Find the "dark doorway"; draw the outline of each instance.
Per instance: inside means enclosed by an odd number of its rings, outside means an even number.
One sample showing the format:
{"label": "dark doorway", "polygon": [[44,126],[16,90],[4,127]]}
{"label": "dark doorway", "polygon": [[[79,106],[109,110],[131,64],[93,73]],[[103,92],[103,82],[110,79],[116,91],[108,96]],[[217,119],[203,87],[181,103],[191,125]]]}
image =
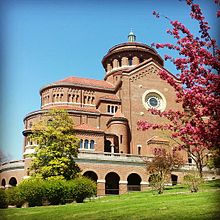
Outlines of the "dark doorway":
{"label": "dark doorway", "polygon": [[92,171],[87,171],[82,175],[94,181],[95,182],[97,182],[98,177],[96,173]]}
{"label": "dark doorway", "polygon": [[128,191],[141,191],[141,187],[140,182],[141,184],[141,178],[138,174],[134,173],[133,173],[129,175],[127,179],[128,183],[127,188]]}
{"label": "dark doorway", "polygon": [[1,184],[1,186],[5,187],[6,183],[5,179],[2,179]]}
{"label": "dark doorway", "polygon": [[9,183],[11,186],[16,186],[17,185],[17,181],[15,177],[11,177],[13,178],[10,178]]}
{"label": "dark doorway", "polygon": [[111,141],[107,140],[105,140],[104,147],[104,152],[111,152]]}
{"label": "dark doorway", "polygon": [[173,174],[171,174],[171,177],[172,185],[177,185],[178,180],[178,176]]}
{"label": "dark doorway", "polygon": [[108,173],[105,178],[105,194],[117,194],[115,195],[119,194],[119,182],[120,178],[118,174],[113,172],[109,173]]}

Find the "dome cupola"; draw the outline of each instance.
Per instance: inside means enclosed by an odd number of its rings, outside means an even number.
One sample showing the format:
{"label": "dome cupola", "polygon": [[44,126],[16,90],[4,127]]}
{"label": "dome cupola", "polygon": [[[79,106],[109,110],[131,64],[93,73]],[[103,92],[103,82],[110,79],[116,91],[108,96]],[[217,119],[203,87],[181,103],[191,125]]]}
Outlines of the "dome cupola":
{"label": "dome cupola", "polygon": [[134,33],[133,34],[132,29],[128,36],[128,42],[135,42],[136,41],[136,37]]}
{"label": "dome cupola", "polygon": [[150,59],[151,58],[155,60],[159,65],[163,66],[163,60],[158,53],[154,49],[147,45],[142,43],[136,42],[136,37],[133,31],[131,31],[128,36],[128,42],[119,44],[109,49],[109,50],[102,60],[103,67],[105,68],[106,73],[106,77],[107,77],[113,73],[124,69],[128,69],[133,68],[146,60]]}

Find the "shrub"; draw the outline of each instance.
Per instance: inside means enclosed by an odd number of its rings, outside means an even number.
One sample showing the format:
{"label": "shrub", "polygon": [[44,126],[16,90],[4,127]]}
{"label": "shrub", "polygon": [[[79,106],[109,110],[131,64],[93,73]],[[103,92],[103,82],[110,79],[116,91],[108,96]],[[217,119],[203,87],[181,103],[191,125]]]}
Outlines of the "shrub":
{"label": "shrub", "polygon": [[19,188],[20,187],[13,187],[8,189],[7,188],[6,193],[8,200],[9,205],[13,205],[14,207],[14,205],[19,208],[25,203],[25,199],[24,194],[23,196]]}
{"label": "shrub", "polygon": [[65,204],[67,189],[66,180],[62,179],[58,177],[53,177],[55,178],[49,178],[49,179],[45,181],[45,196],[50,204],[55,205],[61,204]]}
{"label": "shrub", "polygon": [[75,200],[77,203],[81,203],[83,202],[85,198],[89,198],[95,195],[96,195],[96,186],[95,182],[85,177],[79,177],[75,179],[74,178],[72,185],[70,184],[72,186],[71,191],[72,189],[73,196]]}
{"label": "shrub", "polygon": [[29,178],[23,181],[17,186],[20,192],[21,197],[27,202],[30,207],[37,206],[41,206],[45,195],[45,181],[39,178]]}
{"label": "shrub", "polygon": [[8,207],[8,203],[7,196],[5,190],[1,189],[0,189],[0,208],[7,208]]}
{"label": "shrub", "polygon": [[66,182],[66,197],[65,199],[67,203],[69,203],[75,201],[75,181],[71,180],[70,180]]}
{"label": "shrub", "polygon": [[186,185],[187,185],[189,189],[192,193],[194,192],[198,192],[199,188],[199,186],[203,183],[203,179],[200,177],[199,173],[194,171],[195,172],[188,173],[188,174],[184,176],[184,181]]}
{"label": "shrub", "polygon": [[164,189],[164,180],[157,174],[151,174],[149,178],[149,186],[154,190],[158,192],[158,194],[162,194]]}

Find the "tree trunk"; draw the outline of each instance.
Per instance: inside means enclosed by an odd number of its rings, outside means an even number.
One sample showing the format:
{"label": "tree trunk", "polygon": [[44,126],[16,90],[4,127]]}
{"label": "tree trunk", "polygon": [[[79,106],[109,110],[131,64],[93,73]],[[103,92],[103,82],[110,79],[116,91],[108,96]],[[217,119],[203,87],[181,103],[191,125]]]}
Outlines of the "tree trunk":
{"label": "tree trunk", "polygon": [[203,167],[201,161],[197,161],[196,164],[197,169],[201,178],[203,178]]}

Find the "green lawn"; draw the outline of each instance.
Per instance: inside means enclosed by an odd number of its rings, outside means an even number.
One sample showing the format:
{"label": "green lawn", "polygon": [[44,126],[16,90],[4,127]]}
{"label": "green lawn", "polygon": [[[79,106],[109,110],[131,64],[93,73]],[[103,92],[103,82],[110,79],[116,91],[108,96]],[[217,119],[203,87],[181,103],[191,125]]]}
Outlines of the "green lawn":
{"label": "green lawn", "polygon": [[120,220],[159,219],[173,219],[177,220],[182,219],[186,220],[197,219],[201,220],[206,219],[212,220],[215,219],[220,219],[220,211],[219,207],[220,203],[220,181],[211,181],[213,183],[205,184],[198,193],[189,193],[186,188],[180,186],[170,187],[166,190],[163,195],[158,195],[154,194],[150,191],[130,193],[125,195],[115,196],[108,196],[101,198],[97,198],[82,204],[72,204],[56,206],[50,206],[18,209],[14,208],[5,209],[0,210],[0,219],[13,220],[63,220],[61,219],[92,220],[96,219],[103,220],[113,219]]}

